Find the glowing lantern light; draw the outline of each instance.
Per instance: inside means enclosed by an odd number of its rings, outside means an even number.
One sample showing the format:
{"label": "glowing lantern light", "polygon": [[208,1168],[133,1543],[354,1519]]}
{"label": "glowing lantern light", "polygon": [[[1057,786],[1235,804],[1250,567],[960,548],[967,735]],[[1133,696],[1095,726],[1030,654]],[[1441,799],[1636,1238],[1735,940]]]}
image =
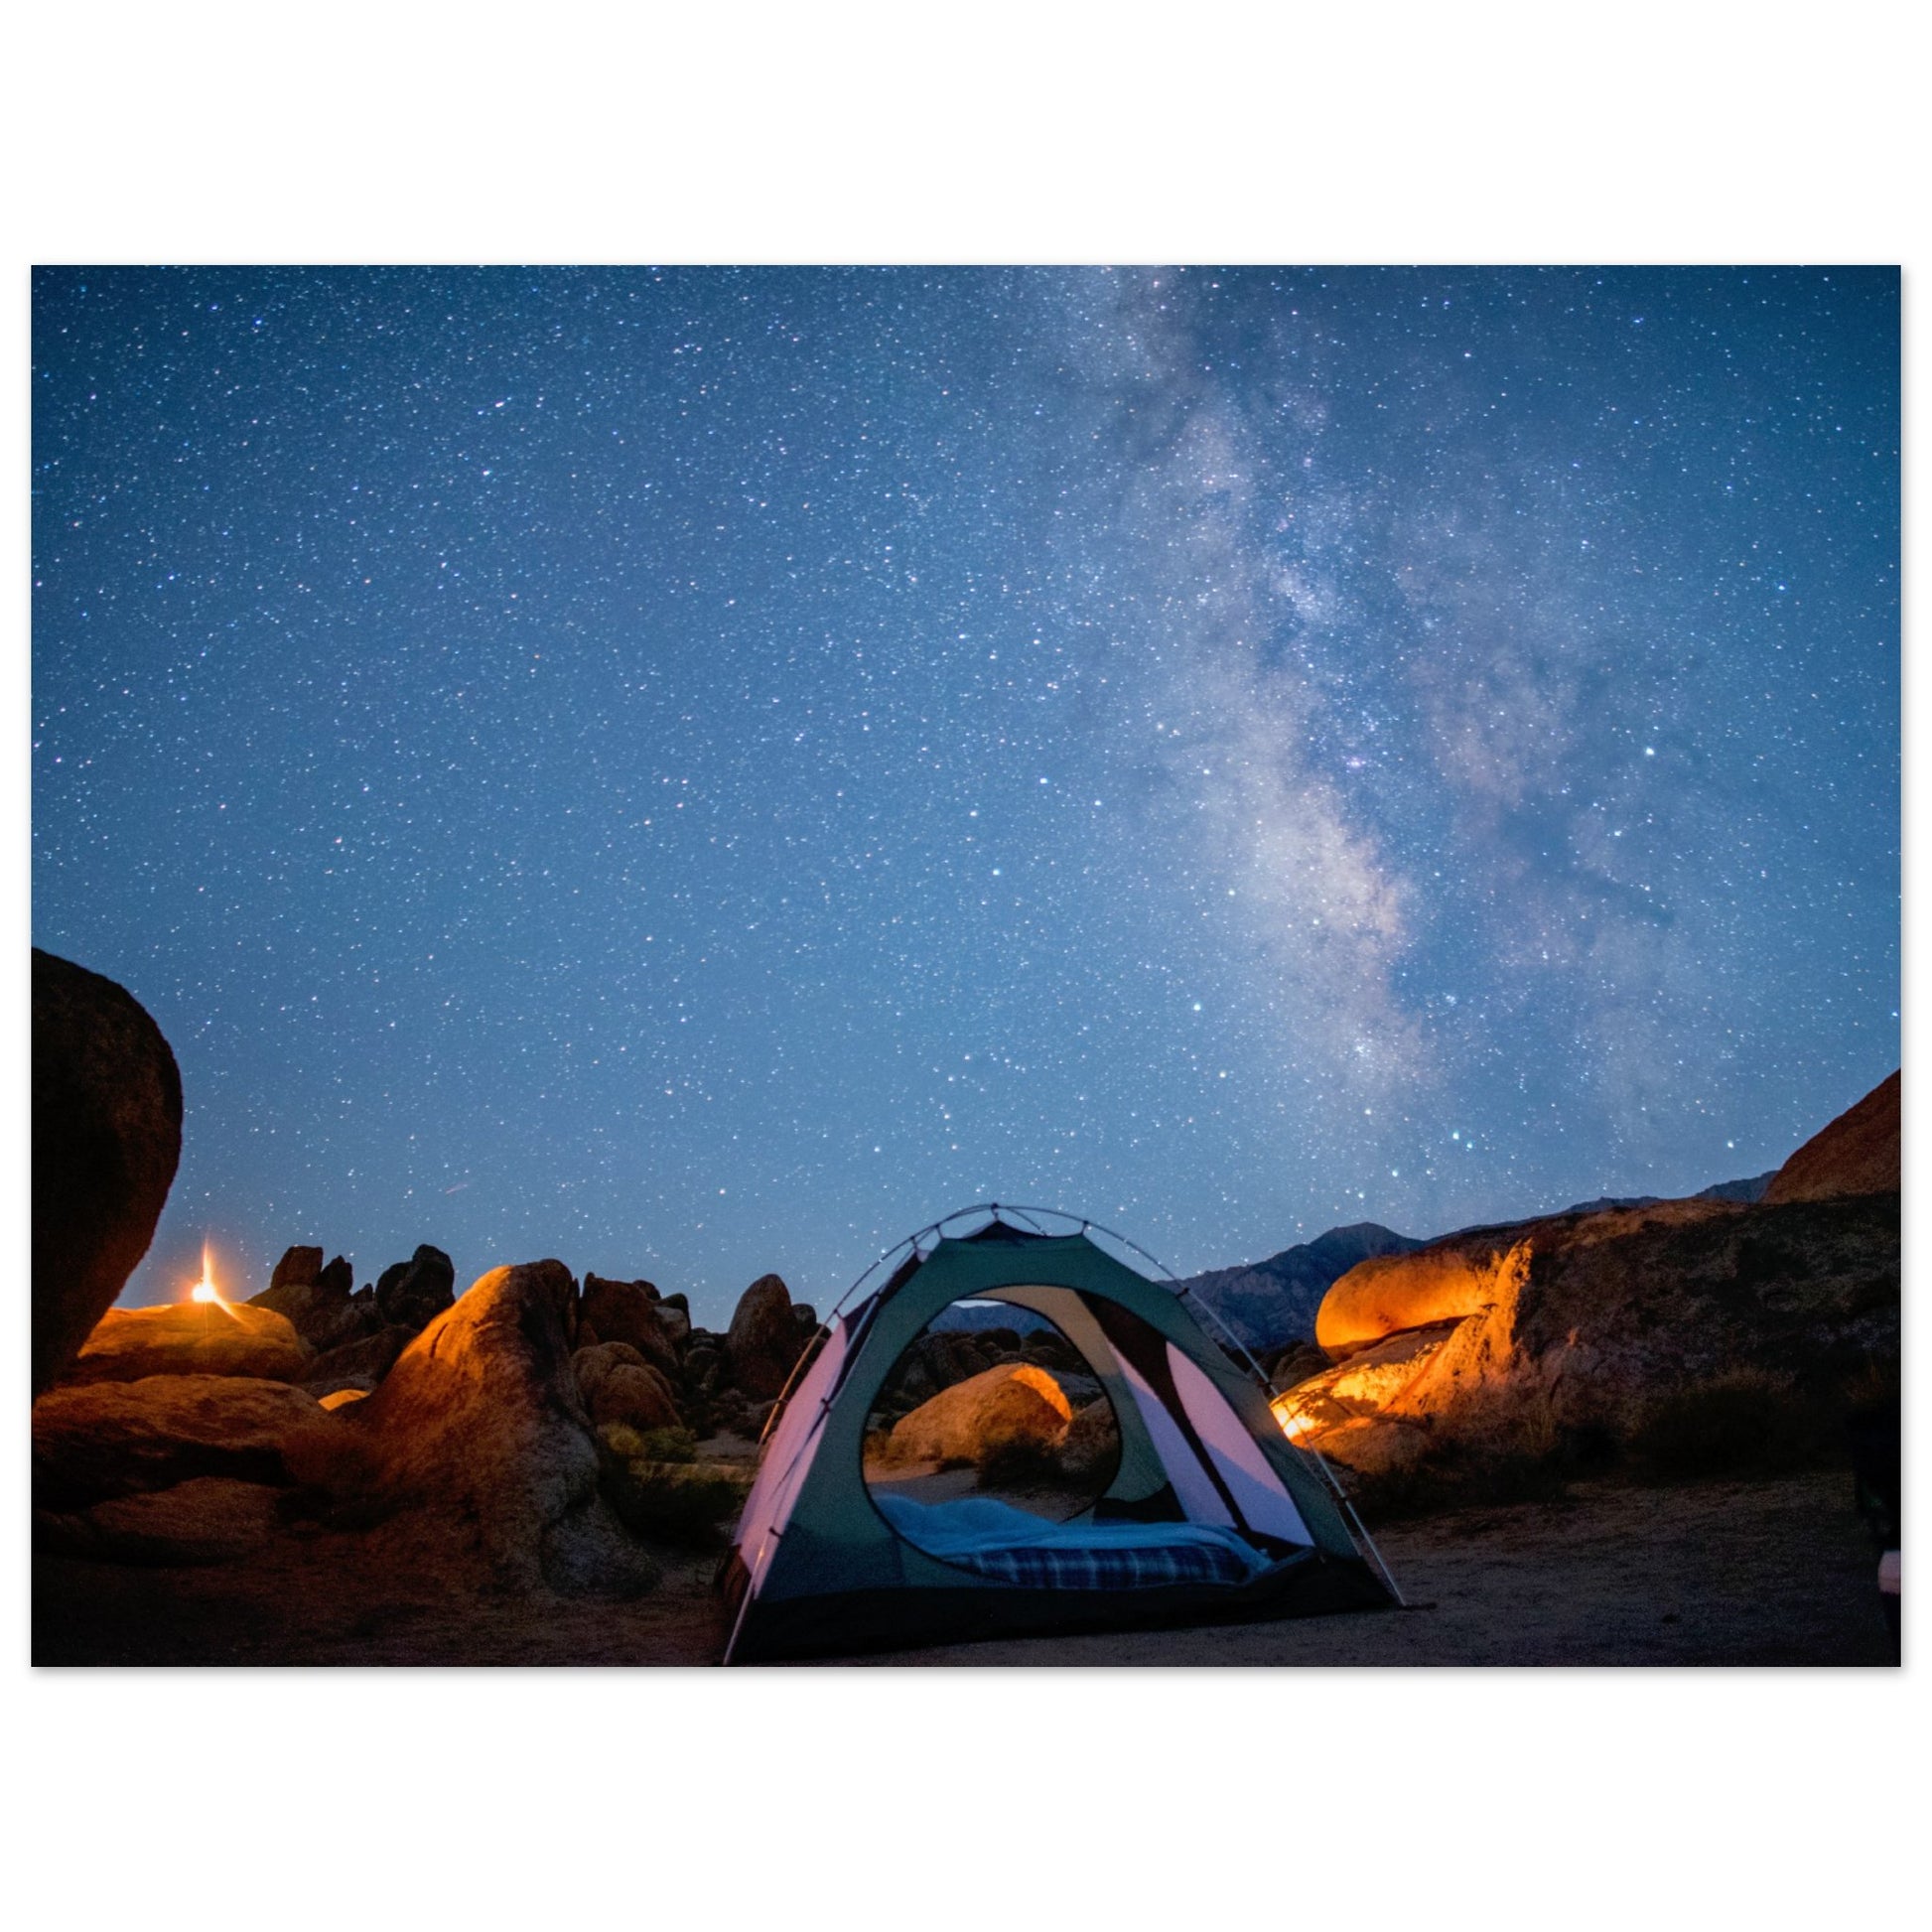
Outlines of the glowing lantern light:
{"label": "glowing lantern light", "polygon": [[225,1310],[226,1306],[212,1278],[211,1264],[207,1244],[204,1242],[202,1276],[190,1291],[190,1299],[195,1303],[219,1306]]}

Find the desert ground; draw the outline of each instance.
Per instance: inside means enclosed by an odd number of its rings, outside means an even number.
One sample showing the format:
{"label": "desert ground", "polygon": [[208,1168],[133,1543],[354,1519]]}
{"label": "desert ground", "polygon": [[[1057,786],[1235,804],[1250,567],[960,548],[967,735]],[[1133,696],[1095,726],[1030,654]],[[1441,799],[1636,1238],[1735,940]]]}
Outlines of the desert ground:
{"label": "desert ground", "polygon": [[[1609,1479],[1574,1484],[1566,1500],[1459,1511],[1384,1527],[1376,1539],[1409,1602],[1407,1609],[1213,1627],[999,1641],[828,1662],[921,1667],[1270,1666],[1883,1666],[1897,1661],[1874,1586],[1874,1561],[1851,1501],[1850,1471],[1823,1470],[1777,1479],[1647,1486]],[[34,1661],[39,1665],[422,1665],[712,1666],[721,1658],[728,1630],[710,1587],[714,1558],[666,1556],[663,1587],[633,1603],[534,1602],[525,1594],[452,1600],[446,1588],[369,1568],[356,1537],[322,1534],[237,1565],[151,1570],[41,1554],[34,1564]]]}

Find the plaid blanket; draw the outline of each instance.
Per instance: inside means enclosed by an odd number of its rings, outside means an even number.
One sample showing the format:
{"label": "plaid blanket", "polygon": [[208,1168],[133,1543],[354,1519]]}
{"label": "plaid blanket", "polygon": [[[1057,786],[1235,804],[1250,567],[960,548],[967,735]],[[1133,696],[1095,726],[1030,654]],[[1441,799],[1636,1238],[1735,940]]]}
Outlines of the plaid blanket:
{"label": "plaid blanket", "polygon": [[1045,1543],[964,1552],[948,1552],[946,1560],[981,1575],[1024,1587],[1080,1590],[1123,1589],[1197,1583],[1239,1585],[1254,1575],[1254,1564],[1227,1544],[1202,1540],[1107,1548]]}

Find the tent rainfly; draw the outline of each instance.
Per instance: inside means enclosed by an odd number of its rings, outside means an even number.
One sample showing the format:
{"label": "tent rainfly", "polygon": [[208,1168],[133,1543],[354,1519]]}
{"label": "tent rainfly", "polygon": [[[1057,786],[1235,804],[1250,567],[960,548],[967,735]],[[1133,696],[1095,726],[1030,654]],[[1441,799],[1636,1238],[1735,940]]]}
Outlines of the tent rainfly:
{"label": "tent rainfly", "polygon": [[[1062,1237],[1015,1225],[992,1207],[992,1220],[962,1239],[943,1234],[955,1215],[910,1240],[906,1257],[872,1294],[828,1319],[767,1432],[763,1456],[720,1576],[735,1618],[728,1664],[1077,1629],[1279,1617],[1400,1602],[1365,1531],[1319,1459],[1292,1447],[1271,1414],[1265,1378],[1242,1373],[1196,1323],[1180,1296],[1135,1271],[1094,1242],[1091,1222]],[[904,1351],[940,1312],[960,1299],[1008,1304],[1052,1321],[1108,1396],[1120,1434],[1119,1467],[1102,1495],[1070,1522],[1054,1524],[980,1496],[927,1505],[868,1484],[863,1467],[867,1422]]]}

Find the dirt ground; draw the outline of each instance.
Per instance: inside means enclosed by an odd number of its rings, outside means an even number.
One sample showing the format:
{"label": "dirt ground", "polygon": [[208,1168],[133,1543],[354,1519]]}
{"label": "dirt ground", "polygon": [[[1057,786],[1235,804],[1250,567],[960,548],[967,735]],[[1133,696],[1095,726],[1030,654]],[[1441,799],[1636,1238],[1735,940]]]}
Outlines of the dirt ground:
{"label": "dirt ground", "polygon": [[[1830,1471],[1775,1480],[1645,1487],[1605,1482],[1578,1486],[1566,1502],[1468,1511],[1381,1529],[1377,1540],[1410,1604],[1403,1610],[1180,1630],[1039,1638],[902,1652],[861,1661],[903,1666],[1883,1665],[1897,1661],[1875,1590],[1875,1566],[1851,1505],[1850,1474]],[[455,1598],[435,1581],[416,1586],[367,1566],[350,1536],[287,1542],[248,1562],[202,1569],[144,1569],[40,1555],[33,1566],[33,1660],[36,1665],[712,1665],[720,1658],[728,1630],[709,1587],[715,1557],[668,1556],[663,1587],[630,1605],[479,1597]]]}

